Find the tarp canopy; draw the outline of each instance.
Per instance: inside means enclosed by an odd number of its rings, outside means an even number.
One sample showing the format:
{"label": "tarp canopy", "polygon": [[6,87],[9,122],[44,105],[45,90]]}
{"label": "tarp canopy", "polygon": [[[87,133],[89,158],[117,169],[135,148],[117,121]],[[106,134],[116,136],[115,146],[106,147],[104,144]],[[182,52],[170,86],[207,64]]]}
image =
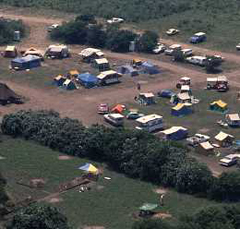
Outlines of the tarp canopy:
{"label": "tarp canopy", "polygon": [[96,167],[89,163],[87,163],[84,165],[79,167],[78,169],[91,173],[96,174],[98,173],[98,169]]}
{"label": "tarp canopy", "polygon": [[144,211],[152,211],[158,207],[158,204],[146,203],[144,203],[139,209],[139,210]]}
{"label": "tarp canopy", "polygon": [[97,85],[98,81],[97,77],[87,72],[88,73],[79,74],[77,77],[77,79],[84,87],[89,88],[93,87]]}

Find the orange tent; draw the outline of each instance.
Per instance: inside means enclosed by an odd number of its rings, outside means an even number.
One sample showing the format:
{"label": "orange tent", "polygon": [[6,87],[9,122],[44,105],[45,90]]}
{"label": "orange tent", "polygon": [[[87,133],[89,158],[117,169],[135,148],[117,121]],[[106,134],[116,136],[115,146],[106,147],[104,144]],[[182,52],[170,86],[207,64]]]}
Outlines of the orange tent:
{"label": "orange tent", "polygon": [[120,115],[123,111],[124,110],[123,105],[119,104],[115,106],[111,111],[113,113],[120,113]]}

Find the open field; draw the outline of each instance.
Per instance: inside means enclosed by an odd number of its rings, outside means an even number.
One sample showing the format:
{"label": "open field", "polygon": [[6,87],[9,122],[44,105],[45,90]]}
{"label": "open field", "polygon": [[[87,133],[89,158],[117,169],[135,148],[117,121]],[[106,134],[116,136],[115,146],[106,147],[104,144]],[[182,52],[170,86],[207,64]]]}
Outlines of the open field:
{"label": "open field", "polygon": [[[146,202],[158,203],[159,195],[154,190],[159,188],[151,184],[128,178],[123,175],[110,170],[103,164],[91,162],[103,169],[103,174],[97,183],[91,183],[91,190],[80,194],[77,189],[73,189],[61,194],[57,197],[60,201],[56,203],[52,203],[61,209],[66,215],[75,228],[82,228],[83,225],[98,225],[113,229],[130,228],[134,220],[133,213],[137,212],[139,206]],[[18,139],[13,139],[3,136],[1,144],[1,150],[0,155],[7,159],[1,161],[1,169],[8,182],[7,191],[12,198],[16,201],[22,200],[30,195],[34,198],[41,198],[51,193],[55,192],[59,184],[70,180],[82,174],[78,167],[87,161],[86,159],[74,158],[67,160],[58,160],[59,153],[33,143]],[[165,206],[158,209],[158,211],[171,214],[173,222],[179,218],[182,214],[189,214],[195,211],[199,207],[203,207],[214,203],[207,200],[187,195],[177,193],[169,189],[166,194],[165,202]],[[26,182],[37,178],[42,178],[46,183],[42,190],[36,190],[21,186],[15,183],[21,179]],[[102,176],[107,176],[113,178],[110,180],[105,180]]]}

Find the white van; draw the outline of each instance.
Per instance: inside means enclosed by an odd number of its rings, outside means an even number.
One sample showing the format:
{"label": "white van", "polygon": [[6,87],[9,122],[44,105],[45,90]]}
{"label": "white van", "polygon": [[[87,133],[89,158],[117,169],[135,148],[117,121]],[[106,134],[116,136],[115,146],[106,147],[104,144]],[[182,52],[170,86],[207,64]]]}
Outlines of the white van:
{"label": "white van", "polygon": [[207,58],[204,56],[194,56],[186,58],[186,61],[193,64],[202,66],[206,66],[205,65]]}
{"label": "white van", "polygon": [[147,115],[137,119],[136,122],[140,125],[135,128],[139,130],[144,130],[150,132],[152,132],[156,130],[163,129],[163,123],[162,116],[155,114],[150,114],[152,115]]}

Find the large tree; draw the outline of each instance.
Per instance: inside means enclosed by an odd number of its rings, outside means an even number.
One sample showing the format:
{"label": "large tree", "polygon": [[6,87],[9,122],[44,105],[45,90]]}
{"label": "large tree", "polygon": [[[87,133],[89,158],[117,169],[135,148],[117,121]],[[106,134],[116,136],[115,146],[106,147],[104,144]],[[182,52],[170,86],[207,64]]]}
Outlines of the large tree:
{"label": "large tree", "polygon": [[140,37],[137,42],[137,50],[141,52],[147,52],[151,53],[152,51],[156,46],[158,41],[158,34],[152,31],[145,31]]}

